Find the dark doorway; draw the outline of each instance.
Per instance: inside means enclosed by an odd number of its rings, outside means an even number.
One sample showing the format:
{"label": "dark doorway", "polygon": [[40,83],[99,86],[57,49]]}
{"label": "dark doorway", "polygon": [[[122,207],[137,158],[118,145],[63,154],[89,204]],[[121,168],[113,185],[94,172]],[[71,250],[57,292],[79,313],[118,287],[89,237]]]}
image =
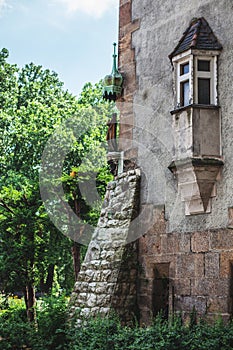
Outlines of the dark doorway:
{"label": "dark doorway", "polygon": [[164,319],[168,319],[169,311],[169,263],[159,263],[161,264],[156,264],[154,271],[153,292],[152,299],[153,311],[153,315],[155,318],[157,314],[160,313]]}

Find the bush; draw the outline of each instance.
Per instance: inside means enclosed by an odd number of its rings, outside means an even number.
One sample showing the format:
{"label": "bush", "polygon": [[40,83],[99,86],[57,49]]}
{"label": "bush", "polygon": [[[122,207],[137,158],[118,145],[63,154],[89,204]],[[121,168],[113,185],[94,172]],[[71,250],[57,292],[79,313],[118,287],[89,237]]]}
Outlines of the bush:
{"label": "bush", "polygon": [[55,350],[63,349],[65,345],[66,335],[67,306],[67,301],[68,301],[66,297],[63,296],[59,298],[50,297],[43,299],[42,303],[38,312],[37,320],[38,324],[38,336],[44,340],[44,346],[43,350]]}
{"label": "bush", "polygon": [[180,316],[169,321],[165,321],[160,317],[156,318],[152,326],[144,328],[138,326],[132,327],[121,326],[120,321],[116,318],[99,318],[86,320],[84,324],[78,328],[71,327],[69,331],[69,350],[122,350],[200,350],[226,350],[233,349],[233,322],[225,325],[220,320],[213,325],[210,325],[204,322],[198,324],[192,323],[190,327],[183,325]]}
{"label": "bush", "polygon": [[65,343],[66,339],[66,321],[67,299],[63,297],[58,298],[51,297],[43,299],[39,302],[39,306],[37,310],[37,324],[30,324],[27,320],[26,311],[21,302],[21,308],[18,303],[12,304],[12,300],[10,298],[11,306],[7,310],[3,310],[0,314],[0,350],[30,350],[55,350],[66,349]]}
{"label": "bush", "polygon": [[56,298],[52,297],[43,299],[38,303],[37,314],[37,325],[29,324],[26,318],[26,312],[23,307],[23,303],[9,299],[7,305],[7,309],[0,308],[0,350],[115,350],[205,350],[228,350],[233,349],[233,323],[225,324],[220,320],[214,324],[210,325],[203,321],[198,323],[192,322],[189,327],[182,324],[181,317],[176,317],[169,321],[164,321],[159,315],[150,327],[144,328],[137,325],[133,327],[122,326],[118,318],[113,316],[108,318],[101,318],[99,317],[86,319],[79,327],[66,323],[67,315],[67,298],[63,297]]}

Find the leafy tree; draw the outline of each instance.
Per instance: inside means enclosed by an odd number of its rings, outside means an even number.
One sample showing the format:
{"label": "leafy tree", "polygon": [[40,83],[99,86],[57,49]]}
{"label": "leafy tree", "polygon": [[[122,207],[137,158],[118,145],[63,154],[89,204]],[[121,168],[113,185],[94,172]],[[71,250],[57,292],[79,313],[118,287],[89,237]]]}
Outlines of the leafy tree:
{"label": "leafy tree", "polygon": [[[90,170],[102,174],[102,180],[98,182],[103,186],[107,178],[89,158],[103,152],[101,145],[105,138],[106,128],[106,122],[113,108],[101,99],[101,84],[92,85],[86,84],[78,100],[68,92],[63,89],[63,84],[55,73],[37,66],[32,63],[20,69],[15,65],[7,63],[8,52],[4,48],[0,54],[0,146],[1,150],[0,155],[1,174],[0,181],[0,279],[6,292],[23,291],[29,321],[34,321],[35,289],[47,293],[51,291],[55,274],[61,286],[65,287],[67,278],[72,283],[70,276],[72,260],[70,250],[73,243],[56,229],[50,220],[40,197],[39,182],[40,163],[44,148],[49,138],[64,120],[71,120],[76,115],[75,121],[79,127],[83,127],[85,131],[78,139],[62,130],[64,138],[72,137],[73,143],[72,149],[65,159],[62,178],[67,195],[67,199],[77,215],[82,211],[82,218],[89,221],[93,220],[92,209],[86,203],[81,211],[81,203],[85,203],[85,199],[79,193],[77,180],[69,174],[75,166],[80,171]],[[81,162],[86,158],[86,164]],[[79,212],[76,205],[80,207]]]}

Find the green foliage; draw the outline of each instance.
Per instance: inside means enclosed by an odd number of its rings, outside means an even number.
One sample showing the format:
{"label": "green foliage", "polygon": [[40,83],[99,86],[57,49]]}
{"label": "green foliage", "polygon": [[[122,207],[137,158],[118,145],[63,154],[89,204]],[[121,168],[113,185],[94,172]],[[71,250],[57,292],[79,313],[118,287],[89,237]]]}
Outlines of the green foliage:
{"label": "green foliage", "polygon": [[94,350],[98,349],[105,350],[131,350],[194,350],[198,349],[203,350],[209,349],[218,350],[227,350],[233,348],[233,323],[225,325],[221,322],[217,322],[213,325],[201,322],[195,326],[193,325],[191,329],[183,324],[180,317],[175,318],[169,322],[165,321],[160,317],[157,317],[152,326],[145,328],[137,326],[132,328],[122,326],[117,318],[103,319],[99,318],[91,319],[80,328],[71,331],[72,335],[69,342],[70,346],[68,349],[72,349],[79,350],[83,349],[88,350]]}
{"label": "green foliage", "polygon": [[66,341],[66,333],[67,325],[66,327],[67,315],[67,307],[68,299],[63,296],[58,298],[54,297],[50,297],[42,300],[39,310],[37,310],[37,326],[38,328],[37,335],[39,339],[43,339],[43,349],[49,350],[60,349],[64,349]]}
{"label": "green foliage", "polygon": [[233,322],[225,324],[220,320],[212,325],[202,321],[191,327],[183,325],[180,317],[175,318],[167,322],[158,316],[150,327],[140,327],[137,325],[133,327],[122,326],[117,317],[102,318],[98,317],[85,320],[82,325],[78,327],[66,322],[67,318],[67,298],[62,296],[58,298],[47,298],[39,300],[37,307],[37,315],[38,321],[36,326],[29,324],[26,319],[25,309],[14,299],[10,301],[11,307],[4,312],[0,312],[0,350],[22,350],[26,348],[33,350],[135,350],[207,350],[229,350],[233,348]]}
{"label": "green foliage", "polygon": [[[39,180],[39,174],[41,167],[41,158],[46,144],[55,131],[64,138],[64,143],[72,141],[70,152],[65,158],[63,170],[63,182],[66,193],[66,199],[75,212],[75,201],[81,203],[81,216],[87,223],[96,224],[99,213],[100,199],[104,192],[109,177],[106,164],[101,164],[100,159],[105,159],[105,151],[102,145],[106,143],[106,123],[114,108],[112,104],[106,103],[102,98],[102,87],[100,82],[94,86],[89,83],[85,85],[79,99],[63,89],[63,84],[56,73],[31,63],[20,68],[7,62],[9,52],[4,48],[0,53],[0,184],[0,275],[1,287],[6,292],[20,291],[25,293],[26,288],[35,286],[37,290],[43,293],[51,293],[53,287],[69,293],[74,283],[74,272],[72,268],[72,260],[71,249],[73,242],[56,229],[50,220],[40,197]],[[78,186],[92,177],[97,181],[100,197],[96,202],[86,204],[86,200],[80,193]],[[84,174],[83,178],[74,179],[69,174],[75,168]],[[71,130],[65,130],[62,126],[65,120],[71,126]],[[75,130],[82,131],[76,139]]]}
{"label": "green foliage", "polygon": [[21,302],[20,308],[18,303],[12,302],[12,299],[10,298],[11,307],[3,313],[0,313],[0,350],[5,350],[9,349],[14,350],[28,349],[37,350],[54,350],[65,349],[66,333],[66,324],[67,315],[66,313],[68,300],[63,295],[59,298],[47,298],[38,301],[37,314],[38,315],[37,324],[29,324],[27,321],[25,308]]}

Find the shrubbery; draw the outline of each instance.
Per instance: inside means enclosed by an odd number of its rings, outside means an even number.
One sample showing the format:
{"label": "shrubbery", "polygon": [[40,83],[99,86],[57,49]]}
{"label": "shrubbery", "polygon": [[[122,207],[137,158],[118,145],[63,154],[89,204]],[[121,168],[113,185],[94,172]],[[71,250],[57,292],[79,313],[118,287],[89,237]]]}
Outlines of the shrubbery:
{"label": "shrubbery", "polygon": [[233,324],[224,325],[221,320],[212,325],[202,322],[191,327],[184,326],[180,318],[167,322],[158,317],[152,326],[146,328],[138,327],[122,327],[117,319],[92,319],[83,327],[75,331],[73,330],[73,335],[70,350],[130,350],[209,350],[226,350],[233,349]]}
{"label": "shrubbery", "polygon": [[49,297],[39,301],[37,311],[36,309],[37,317],[37,322],[30,324],[27,320],[25,307],[23,307],[23,302],[20,303],[16,300],[13,304],[10,298],[10,304],[7,310],[0,310],[0,350],[55,350],[67,349],[66,345],[66,330],[67,308],[68,299],[64,297],[54,298],[56,297]]}
{"label": "shrubbery", "polygon": [[86,320],[81,327],[77,328],[70,324],[66,324],[67,314],[67,299],[63,297],[58,298],[48,298],[40,301],[37,311],[37,324],[29,324],[26,318],[25,310],[20,305],[18,301],[14,306],[11,301],[7,310],[0,310],[0,350],[92,350],[177,350],[211,350],[228,350],[233,349],[233,322],[226,325],[220,320],[213,325],[209,325],[203,321],[198,324],[192,323],[190,326],[184,325],[179,317],[169,322],[164,321],[158,316],[151,327],[143,328],[138,326],[132,327],[121,326],[119,320],[115,317],[101,319],[99,318]]}

